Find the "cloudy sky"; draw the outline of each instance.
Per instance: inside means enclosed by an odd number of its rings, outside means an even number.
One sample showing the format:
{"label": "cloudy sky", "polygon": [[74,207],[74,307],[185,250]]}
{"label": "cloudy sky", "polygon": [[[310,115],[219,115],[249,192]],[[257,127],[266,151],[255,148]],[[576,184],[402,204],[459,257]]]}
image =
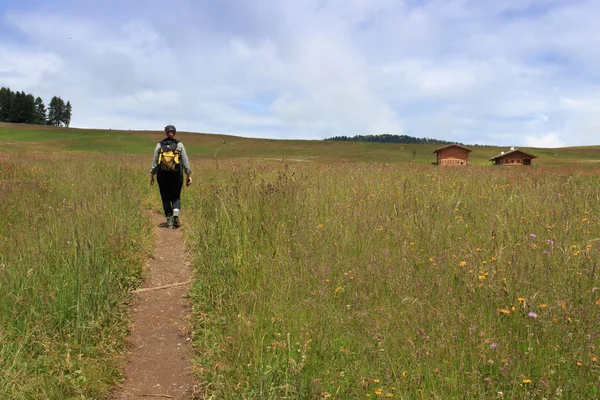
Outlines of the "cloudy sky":
{"label": "cloudy sky", "polygon": [[280,139],[323,139],[331,136],[386,133],[435,138],[471,144],[548,147],[600,144],[600,0],[115,0],[0,0],[0,85],[42,97],[47,105],[54,94],[73,104],[73,127],[159,130],[172,123],[180,130]]}

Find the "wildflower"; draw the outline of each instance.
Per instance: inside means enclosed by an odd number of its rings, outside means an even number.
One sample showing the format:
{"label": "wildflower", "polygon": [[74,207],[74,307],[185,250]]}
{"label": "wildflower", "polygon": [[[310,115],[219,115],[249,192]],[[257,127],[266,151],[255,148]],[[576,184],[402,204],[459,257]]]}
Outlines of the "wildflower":
{"label": "wildflower", "polygon": [[429,259],[429,262],[433,262],[434,260],[434,258],[433,257],[429,257],[428,261]]}
{"label": "wildflower", "polygon": [[375,390],[375,392],[374,392],[377,396],[381,396],[383,392],[382,389],[378,388],[380,389]]}
{"label": "wildflower", "polygon": [[518,300],[521,304],[522,302],[526,301],[526,298],[522,297],[519,297]]}
{"label": "wildflower", "polygon": [[479,275],[478,278],[481,282],[482,281],[486,280],[486,276],[484,275]]}
{"label": "wildflower", "polygon": [[559,301],[559,303],[561,307],[561,308],[565,309],[566,307],[566,302],[564,301]]}
{"label": "wildflower", "polygon": [[579,361],[576,362],[577,366],[581,366],[579,367],[584,366],[582,365],[584,364]]}
{"label": "wildflower", "polygon": [[393,397],[393,394],[388,392],[386,395],[386,397],[391,398]]}
{"label": "wildflower", "polygon": [[510,311],[506,309],[498,309],[498,312],[501,314],[505,315],[509,315],[510,313]]}
{"label": "wildflower", "polygon": [[515,305],[514,307],[513,305],[511,308],[512,311],[515,311],[516,309]]}
{"label": "wildflower", "polygon": [[549,239],[545,242],[548,244],[553,244],[553,241]]}
{"label": "wildflower", "polygon": [[490,345],[490,349],[493,350],[494,350],[499,346],[498,343],[493,343]]}
{"label": "wildflower", "polygon": [[533,233],[532,233],[528,235],[530,236],[528,237],[532,238],[536,238],[537,236]]}
{"label": "wildflower", "polygon": [[545,308],[547,307],[547,304],[543,303],[541,305],[540,303],[540,308],[544,309]]}
{"label": "wildflower", "polygon": [[373,382],[376,383],[380,383],[380,380],[378,379],[374,379]]}
{"label": "wildflower", "polygon": [[530,384],[532,381],[528,379],[523,379],[522,383],[525,384]]}
{"label": "wildflower", "polygon": [[459,265],[462,266],[466,266],[467,262],[465,261],[461,261]]}
{"label": "wildflower", "polygon": [[537,319],[538,316],[537,313],[533,312],[529,312],[528,315],[528,316],[532,318]]}
{"label": "wildflower", "polygon": [[335,293],[343,292],[344,288],[343,290],[343,287],[338,287],[335,289]]}
{"label": "wildflower", "polygon": [[543,251],[542,254],[549,254],[549,251]]}
{"label": "wildflower", "polygon": [[595,303],[596,305],[600,305],[600,297]]}

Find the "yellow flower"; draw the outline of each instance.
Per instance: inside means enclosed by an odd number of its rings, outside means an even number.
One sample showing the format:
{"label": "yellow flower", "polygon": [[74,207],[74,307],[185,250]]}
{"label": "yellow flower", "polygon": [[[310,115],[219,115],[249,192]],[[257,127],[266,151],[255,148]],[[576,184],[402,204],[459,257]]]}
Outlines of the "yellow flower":
{"label": "yellow flower", "polygon": [[511,308],[512,311],[515,311],[516,309],[515,305],[514,307],[513,305]]}
{"label": "yellow flower", "polygon": [[527,299],[523,297],[519,297],[518,300],[519,302],[523,302]]}
{"label": "yellow flower", "polygon": [[584,366],[582,365],[584,364],[579,361],[576,362],[577,366]]}
{"label": "yellow flower", "polygon": [[382,389],[376,389],[374,393],[378,396],[382,395],[383,392]]}
{"label": "yellow flower", "polygon": [[406,371],[402,371],[401,375],[403,376],[401,377],[406,377],[407,376],[407,372]]}
{"label": "yellow flower", "polygon": [[541,305],[540,303],[540,308],[542,308],[543,309],[547,307],[547,304],[543,303]]}
{"label": "yellow flower", "polygon": [[595,303],[596,305],[600,305],[600,297]]}
{"label": "yellow flower", "polygon": [[530,384],[532,381],[528,379],[525,379],[521,382],[524,384]]}
{"label": "yellow flower", "polygon": [[510,311],[506,309],[498,309],[498,312],[505,315],[509,315],[510,313]]}
{"label": "yellow flower", "polygon": [[435,261],[434,260],[434,258],[433,257],[429,257],[428,261],[429,260],[431,262]]}
{"label": "yellow flower", "polygon": [[481,282],[482,281],[486,280],[486,276],[484,275],[479,275],[478,278]]}
{"label": "yellow flower", "polygon": [[343,292],[344,288],[343,290],[343,287],[338,287],[335,289],[335,293]]}
{"label": "yellow flower", "polygon": [[374,379],[374,383],[380,383],[380,380],[378,379]]}
{"label": "yellow flower", "polygon": [[393,394],[392,393],[388,393],[387,392],[386,397],[391,398],[393,397]]}
{"label": "yellow flower", "polygon": [[462,266],[466,266],[467,262],[465,261],[461,261],[459,265]]}

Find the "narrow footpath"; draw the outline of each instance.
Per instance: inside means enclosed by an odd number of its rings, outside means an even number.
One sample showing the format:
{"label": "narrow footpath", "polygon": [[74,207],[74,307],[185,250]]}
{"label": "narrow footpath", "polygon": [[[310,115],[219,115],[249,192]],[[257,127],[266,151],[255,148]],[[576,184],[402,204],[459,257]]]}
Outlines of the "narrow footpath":
{"label": "narrow footpath", "polygon": [[155,212],[151,217],[156,227],[157,239],[154,258],[150,259],[143,287],[137,290],[132,305],[132,324],[131,329],[129,362],[124,372],[124,382],[110,398],[114,400],[147,399],[193,399],[196,391],[191,373],[191,357],[190,334],[188,330],[189,303],[185,297],[192,274],[192,268],[186,257],[182,235],[179,230],[166,228],[163,217]]}

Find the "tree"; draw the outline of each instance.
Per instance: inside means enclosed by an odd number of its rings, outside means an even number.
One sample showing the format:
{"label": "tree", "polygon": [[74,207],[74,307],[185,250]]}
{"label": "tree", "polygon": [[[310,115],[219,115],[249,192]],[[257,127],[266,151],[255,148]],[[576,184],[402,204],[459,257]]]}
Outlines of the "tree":
{"label": "tree", "polygon": [[61,116],[61,120],[64,125],[64,126],[68,127],[70,124],[71,119],[72,107],[70,101],[67,101],[66,105]]}
{"label": "tree", "polygon": [[48,112],[47,124],[55,126],[61,126],[63,116],[65,115],[65,109],[66,107],[64,101],[60,97],[54,96],[51,100],[49,105]]}
{"label": "tree", "polygon": [[35,100],[31,94],[27,94],[22,91],[15,93],[14,98],[9,114],[8,122],[21,123],[32,123],[34,119],[34,114],[35,108],[34,104]]}
{"label": "tree", "polygon": [[13,102],[14,102],[15,93],[10,90],[12,89],[3,86],[0,90],[0,121],[6,122],[10,122],[10,114]]}
{"label": "tree", "polygon": [[42,125],[46,124],[46,113],[47,111],[43,101],[39,96],[35,100],[35,108],[34,119],[33,123],[35,124]]}

